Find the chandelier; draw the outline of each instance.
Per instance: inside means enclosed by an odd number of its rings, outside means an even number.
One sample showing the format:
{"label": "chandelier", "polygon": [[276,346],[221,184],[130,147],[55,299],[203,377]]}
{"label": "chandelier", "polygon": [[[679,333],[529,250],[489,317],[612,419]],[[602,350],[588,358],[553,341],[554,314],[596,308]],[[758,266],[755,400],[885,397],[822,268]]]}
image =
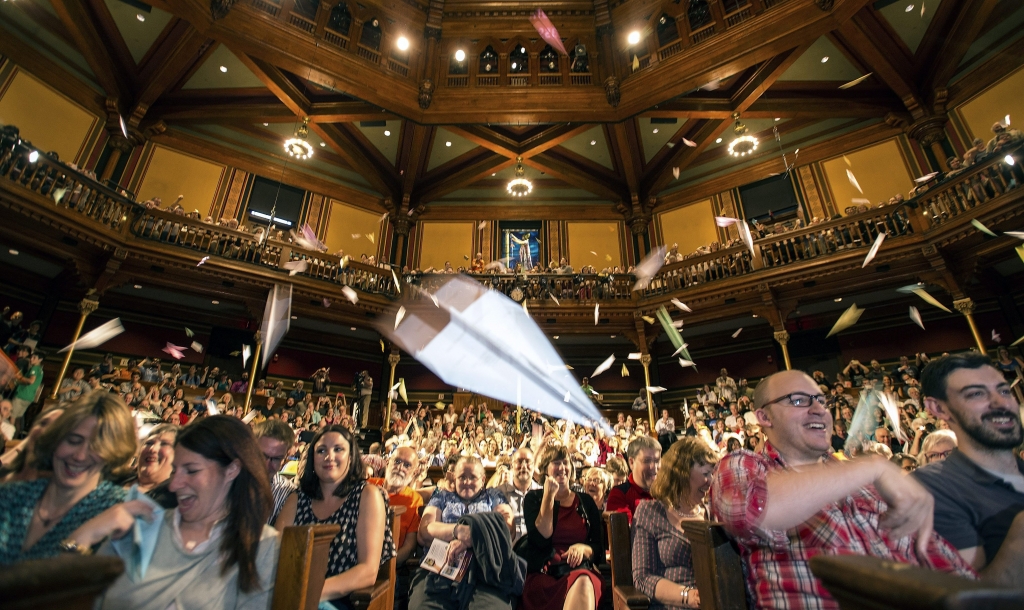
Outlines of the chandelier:
{"label": "chandelier", "polygon": [[298,129],[295,137],[289,139],[284,142],[284,148],[285,152],[299,160],[304,160],[310,158],[313,153],[313,147],[307,142],[309,117],[305,117]]}
{"label": "chandelier", "polygon": [[532,192],[533,186],[529,180],[525,178],[525,170],[522,164],[522,157],[517,157],[517,164],[515,168],[515,178],[510,181],[507,186],[507,192],[514,197],[521,197],[529,195]]}
{"label": "chandelier", "polygon": [[734,131],[736,137],[732,140],[728,146],[728,151],[731,156],[738,157],[743,157],[752,153],[758,148],[758,141],[756,137],[747,134],[747,128],[739,119],[739,113],[734,113],[735,124]]}

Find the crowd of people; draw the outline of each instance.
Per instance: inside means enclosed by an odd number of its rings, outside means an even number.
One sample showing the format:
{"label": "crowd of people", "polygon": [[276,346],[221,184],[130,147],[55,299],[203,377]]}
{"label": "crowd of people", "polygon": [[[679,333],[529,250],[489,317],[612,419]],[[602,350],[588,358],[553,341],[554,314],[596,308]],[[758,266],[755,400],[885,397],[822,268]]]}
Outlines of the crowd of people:
{"label": "crowd of people", "polygon": [[[0,565],[50,557],[67,552],[114,554],[126,561],[126,573],[103,594],[99,607],[268,607],[272,596],[281,528],[330,522],[342,528],[331,545],[322,599],[338,608],[349,607],[351,593],[374,584],[380,566],[394,557],[400,566],[395,606],[419,608],[488,608],[516,603],[525,608],[597,608],[609,594],[597,568],[608,560],[602,512],[624,512],[631,524],[633,580],[655,607],[698,607],[701,599],[682,522],[702,518],[721,522],[740,547],[753,608],[836,607],[828,592],[811,573],[806,559],[816,554],[864,554],[1016,587],[1024,574],[1024,450],[1016,384],[1024,363],[1002,347],[995,360],[975,353],[903,358],[891,367],[853,360],[831,379],[821,372],[783,371],[751,385],[722,369],[718,378],[672,409],[663,404],[652,430],[642,394],[636,411],[618,412],[613,420],[579,424],[508,405],[392,407],[392,426],[365,453],[360,446],[360,423],[348,406],[327,400],[328,370],[316,370],[311,387],[260,386],[269,404],[246,414],[215,393],[243,388],[216,370],[165,371],[160,361],[146,360],[118,370],[107,357],[84,381],[80,375],[34,418],[22,441],[0,458]],[[466,578],[456,582],[418,564],[438,544],[447,563],[473,552]],[[135,523],[152,523],[153,555],[141,566],[130,533]],[[174,412],[175,395],[192,388],[204,397]],[[388,515],[397,506],[407,507],[393,536]]]}

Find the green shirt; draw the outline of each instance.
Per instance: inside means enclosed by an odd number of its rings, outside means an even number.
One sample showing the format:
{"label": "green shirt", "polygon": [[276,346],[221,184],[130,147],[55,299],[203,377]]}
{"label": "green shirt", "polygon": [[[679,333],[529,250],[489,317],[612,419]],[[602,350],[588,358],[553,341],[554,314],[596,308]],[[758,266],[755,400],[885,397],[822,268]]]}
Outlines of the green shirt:
{"label": "green shirt", "polygon": [[26,378],[35,378],[32,384],[18,384],[15,394],[15,398],[31,402],[35,400],[38,389],[41,385],[43,377],[43,371],[41,365],[36,365],[31,367],[27,374],[24,374]]}

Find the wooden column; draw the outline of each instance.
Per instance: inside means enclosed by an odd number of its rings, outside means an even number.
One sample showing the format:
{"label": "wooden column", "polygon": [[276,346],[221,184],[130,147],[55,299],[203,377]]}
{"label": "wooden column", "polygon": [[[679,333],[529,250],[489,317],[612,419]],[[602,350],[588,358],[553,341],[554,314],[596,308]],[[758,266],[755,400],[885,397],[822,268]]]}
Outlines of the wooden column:
{"label": "wooden column", "polygon": [[54,385],[51,399],[57,400],[60,386],[68,368],[74,349],[74,343],[78,341],[86,319],[91,313],[95,312],[99,304],[98,299],[86,297],[79,303],[78,308],[81,315],[71,342],[71,347],[66,354],[59,374]]}
{"label": "wooden column", "polygon": [[256,383],[256,376],[259,370],[259,359],[261,355],[262,339],[258,331],[255,336],[255,340],[256,344],[250,369],[249,380],[244,405],[243,414],[246,414],[251,408],[251,404],[253,392],[253,388]]}
{"label": "wooden column", "polygon": [[970,297],[953,301],[954,308],[963,315],[966,319],[978,349],[981,354],[986,354],[986,349],[973,317],[973,313],[975,305]]}
{"label": "wooden column", "polygon": [[[388,362],[390,366],[390,371],[387,396],[387,404],[385,408],[385,412],[384,425],[382,430],[382,434],[387,432],[390,427],[390,423],[392,412],[391,407],[393,403],[391,389],[394,385],[395,371],[396,367],[400,360],[400,355],[397,349],[392,348],[391,352],[388,356]],[[363,421],[366,422],[368,407],[364,410],[363,417]]]}
{"label": "wooden column", "polygon": [[774,339],[780,344],[782,351],[786,370],[791,370],[792,368],[788,349],[789,333],[785,330],[783,330],[774,332]]}
{"label": "wooden column", "polygon": [[652,399],[652,395],[650,391],[650,379],[649,368],[651,361],[651,357],[649,353],[642,353],[640,361],[644,369],[645,379],[645,389],[647,401],[651,433],[654,434],[655,423],[655,419]]}

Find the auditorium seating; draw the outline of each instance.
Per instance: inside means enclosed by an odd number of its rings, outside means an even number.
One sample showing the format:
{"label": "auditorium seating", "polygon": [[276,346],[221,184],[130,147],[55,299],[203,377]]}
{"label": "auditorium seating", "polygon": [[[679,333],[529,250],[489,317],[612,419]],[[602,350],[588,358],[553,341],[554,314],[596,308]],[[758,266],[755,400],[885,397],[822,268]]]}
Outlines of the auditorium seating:
{"label": "auditorium seating", "polygon": [[690,541],[694,573],[701,599],[701,610],[747,610],[746,593],[741,560],[736,548],[726,535],[724,530],[720,524],[701,520],[683,520],[682,525],[686,538]]}
{"label": "auditorium seating", "polygon": [[[350,600],[354,608],[358,610],[391,610],[394,606],[397,565],[397,557],[392,557],[387,563],[382,565],[379,571],[377,581],[373,586],[354,591],[350,596]],[[403,505],[392,508],[392,532],[395,540],[399,540],[400,530],[400,518],[406,509]]]}
{"label": "auditorium seating", "polygon": [[650,604],[649,598],[634,587],[632,571],[631,542],[630,528],[626,513],[612,512],[605,515],[607,525],[610,555],[612,597],[614,610],[645,610]]}
{"label": "auditorium seating", "polygon": [[124,571],[124,564],[119,558],[110,556],[83,556],[76,554],[66,554],[51,559],[28,561],[6,566],[0,572],[0,606],[6,610],[91,610],[95,599]]}
{"label": "auditorium seating", "polygon": [[339,525],[329,524],[286,527],[281,533],[279,558],[272,606],[272,610],[314,610],[318,607],[326,576],[330,547],[331,543],[340,530]]}
{"label": "auditorium seating", "polygon": [[956,576],[872,557],[847,555],[843,556],[817,556],[810,560],[811,569],[839,603],[841,610],[919,610],[932,609],[955,610],[1004,610],[1024,608],[1024,591],[998,588]]}

